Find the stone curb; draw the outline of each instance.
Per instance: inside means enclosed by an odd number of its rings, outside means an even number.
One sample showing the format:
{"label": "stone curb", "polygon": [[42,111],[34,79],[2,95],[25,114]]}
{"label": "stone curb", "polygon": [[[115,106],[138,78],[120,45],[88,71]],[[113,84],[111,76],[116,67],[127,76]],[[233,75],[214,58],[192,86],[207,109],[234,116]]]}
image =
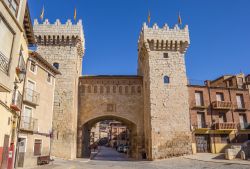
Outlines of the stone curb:
{"label": "stone curb", "polygon": [[242,163],[239,163],[231,161],[220,161],[208,160],[198,159],[187,157],[183,157],[183,158],[191,160],[201,161],[204,162],[219,163],[233,164],[240,165],[250,165],[250,161],[245,163],[246,162]]}

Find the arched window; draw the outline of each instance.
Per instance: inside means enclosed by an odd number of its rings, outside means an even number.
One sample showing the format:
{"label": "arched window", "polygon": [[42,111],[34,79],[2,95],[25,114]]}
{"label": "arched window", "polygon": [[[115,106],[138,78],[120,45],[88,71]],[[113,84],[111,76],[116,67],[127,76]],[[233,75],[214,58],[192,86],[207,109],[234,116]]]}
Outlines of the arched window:
{"label": "arched window", "polygon": [[116,93],[116,86],[113,86],[113,93]]}
{"label": "arched window", "polygon": [[94,86],[94,93],[97,93],[97,86]]}
{"label": "arched window", "polygon": [[170,83],[170,79],[169,76],[164,76],[164,84],[169,84]]}
{"label": "arched window", "polygon": [[91,86],[88,86],[88,93],[91,93]]}
{"label": "arched window", "polygon": [[119,93],[122,94],[122,86],[119,86]]}
{"label": "arched window", "polygon": [[137,88],[137,92],[140,93],[141,93],[141,87],[139,85]]}
{"label": "arched window", "polygon": [[54,61],[53,66],[57,69],[59,69],[59,63],[55,62]]}

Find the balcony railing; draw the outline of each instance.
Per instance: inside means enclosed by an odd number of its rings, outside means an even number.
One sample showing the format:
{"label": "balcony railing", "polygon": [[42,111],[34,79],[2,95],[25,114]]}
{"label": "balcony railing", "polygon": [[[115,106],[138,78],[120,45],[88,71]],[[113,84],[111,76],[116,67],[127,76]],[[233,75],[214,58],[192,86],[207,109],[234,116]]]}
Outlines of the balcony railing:
{"label": "balcony railing", "polygon": [[36,106],[37,105],[39,104],[40,94],[37,92],[31,89],[27,88],[24,90],[24,101]]}
{"label": "balcony railing", "polygon": [[196,123],[192,124],[194,130],[195,129],[210,129],[211,127],[211,123],[202,122],[200,123]]}
{"label": "balcony railing", "polygon": [[215,123],[215,125],[214,125],[216,130],[232,130],[237,129],[237,124],[236,123],[232,123],[227,122],[223,123]]}
{"label": "balcony railing", "polygon": [[243,130],[248,129],[250,129],[250,123],[240,123],[239,125],[239,129]]}
{"label": "balcony railing", "polygon": [[234,105],[234,109],[241,110],[246,110],[245,104],[243,103],[237,103]]}
{"label": "balcony railing", "polygon": [[0,54],[0,70],[6,74],[8,74],[9,64],[9,60],[1,51]]}
{"label": "balcony railing", "polygon": [[38,120],[28,116],[22,116],[21,118],[20,129],[23,130],[27,131],[36,132],[38,131]]}
{"label": "balcony railing", "polygon": [[22,97],[21,93],[17,90],[14,90],[14,92],[12,98],[12,102],[10,106],[13,110],[17,111],[21,111],[22,103]]}
{"label": "balcony railing", "polygon": [[26,73],[26,66],[24,58],[22,52],[20,52],[19,60],[18,65],[16,68],[16,72],[20,81],[23,81],[25,77]]}
{"label": "balcony railing", "polygon": [[221,101],[214,101],[212,104],[213,108],[216,109],[231,109],[232,107],[232,103],[231,102]]}
{"label": "balcony railing", "polygon": [[14,0],[4,0],[3,2],[7,5],[14,16],[18,15],[17,14],[19,3],[18,2],[20,1]]}
{"label": "balcony railing", "polygon": [[208,107],[203,103],[199,104],[198,104],[195,102],[197,101],[193,101],[193,103],[192,101],[190,107],[193,108],[204,109]]}

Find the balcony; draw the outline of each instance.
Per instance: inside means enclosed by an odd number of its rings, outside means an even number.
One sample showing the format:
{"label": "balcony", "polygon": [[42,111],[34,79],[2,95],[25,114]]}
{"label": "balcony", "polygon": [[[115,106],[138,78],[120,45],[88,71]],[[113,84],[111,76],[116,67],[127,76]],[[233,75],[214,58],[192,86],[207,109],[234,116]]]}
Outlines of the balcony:
{"label": "balcony", "polygon": [[245,129],[249,130],[250,128],[250,123],[240,123],[239,125],[239,129],[242,130],[247,130]]}
{"label": "balcony", "polygon": [[1,51],[0,54],[0,70],[6,74],[8,74],[9,66],[9,60]]}
{"label": "balcony", "polygon": [[31,117],[26,116],[22,116],[21,119],[20,125],[20,129],[24,131],[35,132],[39,131],[38,130],[38,120]]}
{"label": "balcony", "polygon": [[204,103],[200,104],[197,104],[196,101],[195,101],[191,102],[191,103],[190,107],[194,109],[206,109],[207,107]]}
{"label": "balcony", "polygon": [[243,111],[247,110],[247,109],[244,103],[238,103],[234,104],[234,109],[236,110]]}
{"label": "balcony", "polygon": [[16,68],[16,72],[20,81],[22,82],[24,80],[26,73],[26,64],[22,53],[21,51],[19,58],[18,66]]}
{"label": "balcony", "polygon": [[215,101],[212,103],[212,107],[215,109],[218,109],[227,110],[232,108],[232,103],[231,102],[219,101]]}
{"label": "balcony", "polygon": [[194,130],[195,129],[210,129],[211,127],[211,123],[201,122],[200,123],[196,123],[192,124]]}
{"label": "balcony", "polygon": [[21,111],[22,107],[22,97],[21,93],[17,90],[14,90],[14,92],[12,98],[12,102],[10,106],[13,110],[17,111]]}
{"label": "balcony", "polygon": [[32,105],[35,106],[39,105],[40,94],[37,92],[31,89],[27,88],[25,88],[24,92],[24,96],[23,101]]}
{"label": "balcony", "polygon": [[236,130],[237,128],[237,124],[235,123],[223,122],[225,123],[215,123],[214,128],[215,126],[215,130]]}

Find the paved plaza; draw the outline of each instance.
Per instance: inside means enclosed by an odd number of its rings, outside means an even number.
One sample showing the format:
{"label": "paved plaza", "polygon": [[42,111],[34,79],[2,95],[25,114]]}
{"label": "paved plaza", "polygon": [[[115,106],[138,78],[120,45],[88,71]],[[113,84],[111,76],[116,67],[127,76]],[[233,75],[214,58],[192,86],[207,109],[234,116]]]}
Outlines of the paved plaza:
{"label": "paved plaza", "polygon": [[222,162],[207,162],[196,160],[189,159],[181,157],[163,160],[151,161],[134,161],[127,158],[125,154],[116,152],[115,150],[111,148],[101,147],[98,153],[93,160],[84,159],[80,159],[72,161],[68,161],[59,159],[56,159],[51,165],[47,165],[35,168],[33,169],[111,169],[109,168],[116,169],[249,169],[250,165],[234,164],[226,163]]}

